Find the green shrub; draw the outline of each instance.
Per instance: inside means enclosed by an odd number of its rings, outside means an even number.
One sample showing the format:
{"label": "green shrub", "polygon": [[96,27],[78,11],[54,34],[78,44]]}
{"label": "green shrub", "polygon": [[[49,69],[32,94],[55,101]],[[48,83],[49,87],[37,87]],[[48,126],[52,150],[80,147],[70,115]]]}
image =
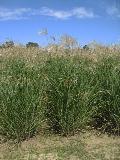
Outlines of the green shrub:
{"label": "green shrub", "polygon": [[27,67],[26,63],[24,60],[20,59],[16,59],[6,62],[7,66],[1,71],[0,96],[0,107],[1,105],[0,112],[0,133],[8,138],[17,139],[18,142],[29,137],[33,136],[37,131],[41,124],[42,118],[41,98],[42,86],[40,71],[35,68],[37,67]]}
{"label": "green shrub", "polygon": [[87,95],[89,92],[90,88],[90,84],[92,76],[91,72],[87,66],[87,63],[85,66],[86,60],[85,62],[81,60],[79,61],[74,60],[67,58],[60,58],[56,57],[58,58],[53,58],[48,60],[46,63],[45,69],[46,79],[46,88],[44,98],[45,96],[45,104],[46,108],[45,112],[48,122],[48,123],[53,131],[60,133],[64,135],[71,133],[74,133],[76,130],[85,128],[86,125],[90,118],[90,113],[91,111],[87,103],[88,102]]}
{"label": "green shrub", "polygon": [[93,97],[92,104],[94,109],[93,116],[93,126],[102,130],[102,131],[113,132],[119,134],[120,132],[120,70],[119,59],[118,59],[114,57],[112,58],[103,58],[99,64],[98,62],[98,64],[95,71],[95,79],[97,86]]}

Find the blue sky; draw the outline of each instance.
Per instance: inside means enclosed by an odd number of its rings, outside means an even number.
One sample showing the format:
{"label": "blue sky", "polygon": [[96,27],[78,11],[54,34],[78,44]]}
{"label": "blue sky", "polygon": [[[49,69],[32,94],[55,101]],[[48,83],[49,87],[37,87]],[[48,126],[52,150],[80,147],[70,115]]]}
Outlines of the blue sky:
{"label": "blue sky", "polygon": [[[98,42],[107,44],[116,43],[120,42],[120,0],[63,0],[0,0],[0,41],[1,43],[7,39],[11,39],[18,43],[26,43],[30,41],[38,42],[39,44],[43,44],[50,41],[50,36],[54,36],[58,37],[63,34],[68,34],[74,37],[83,45],[92,41],[95,40]],[[39,33],[43,28],[47,28],[48,32],[47,36],[40,35]]]}

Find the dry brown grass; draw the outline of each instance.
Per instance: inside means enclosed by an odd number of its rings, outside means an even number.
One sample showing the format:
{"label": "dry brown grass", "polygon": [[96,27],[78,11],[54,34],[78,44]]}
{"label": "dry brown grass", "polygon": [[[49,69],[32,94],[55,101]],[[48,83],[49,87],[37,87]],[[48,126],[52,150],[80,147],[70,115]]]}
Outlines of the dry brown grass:
{"label": "dry brown grass", "polygon": [[38,60],[39,57],[42,61],[42,57],[43,58],[50,56],[72,56],[72,57],[77,55],[78,56],[86,57],[86,58],[97,61],[99,59],[104,56],[114,56],[112,55],[119,56],[120,54],[120,49],[119,45],[117,46],[103,47],[105,46],[96,46],[96,48],[94,49],[85,50],[78,47],[79,48],[74,48],[72,52],[69,49],[67,50],[61,46],[51,45],[50,47],[42,48],[37,48],[33,47],[29,48],[18,46],[11,48],[0,48],[0,59],[3,58],[7,58],[18,57],[22,57],[30,61]]}
{"label": "dry brown grass", "polygon": [[79,134],[69,137],[63,137],[55,135],[37,135],[37,136],[23,142],[21,144],[18,148],[14,144],[9,141],[10,142],[2,143],[0,146],[0,159],[3,160],[16,160],[14,159],[21,160],[29,160],[27,159],[34,160],[56,160],[60,159],[67,160],[65,159],[74,160],[86,160],[84,159],[93,160],[93,159],[108,160],[114,159],[116,160],[120,158],[120,138],[112,136],[108,137],[108,135],[102,135],[104,134],[99,135],[98,132],[92,131],[90,132],[91,131]]}

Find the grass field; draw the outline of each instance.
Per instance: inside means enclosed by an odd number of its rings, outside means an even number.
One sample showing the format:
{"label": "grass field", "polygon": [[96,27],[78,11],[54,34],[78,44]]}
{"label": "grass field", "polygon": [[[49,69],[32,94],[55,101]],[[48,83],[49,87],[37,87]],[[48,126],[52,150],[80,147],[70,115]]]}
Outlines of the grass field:
{"label": "grass field", "polygon": [[97,160],[95,159],[104,160],[112,160],[110,159],[119,160],[120,158],[120,144],[119,137],[112,136],[108,137],[108,135],[104,134],[105,135],[102,134],[98,135],[98,132],[88,131],[90,132],[81,133],[68,137],[64,137],[52,134],[52,135],[49,134],[39,135],[23,142],[18,146],[14,144],[14,143],[10,141],[6,142],[0,144],[0,159],[3,160]]}
{"label": "grass field", "polygon": [[[120,142],[119,144],[120,126],[120,48],[103,48],[105,47],[98,48],[93,51],[80,49],[78,50],[66,50],[66,49],[47,52],[37,48],[30,48],[14,47],[12,48],[6,48],[0,49],[0,124],[1,146],[0,152],[1,159],[24,159],[27,155],[26,159],[96,159],[120,159],[119,150]],[[105,134],[102,137],[98,137],[93,132],[89,131],[93,129]],[[16,147],[11,148],[13,142],[14,142],[22,146],[16,149]],[[116,137],[109,137],[105,135],[116,135]],[[50,136],[46,135],[49,130]],[[85,130],[85,134],[81,133]],[[108,151],[105,150],[107,146]]]}

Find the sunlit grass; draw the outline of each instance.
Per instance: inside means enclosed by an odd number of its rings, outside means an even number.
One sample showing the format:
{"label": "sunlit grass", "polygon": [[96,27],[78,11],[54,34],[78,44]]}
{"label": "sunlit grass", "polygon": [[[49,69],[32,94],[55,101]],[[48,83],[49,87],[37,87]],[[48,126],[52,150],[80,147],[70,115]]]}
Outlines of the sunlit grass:
{"label": "sunlit grass", "polygon": [[120,59],[119,50],[103,49],[102,48],[91,52],[82,50],[72,50],[72,53],[67,50],[57,50],[55,53],[44,51],[38,48],[30,48],[28,49],[20,47],[13,48],[0,49],[0,134],[8,138],[16,139],[18,142],[27,138],[31,137],[41,130],[41,126],[45,124],[53,131],[60,134],[65,135],[73,134],[84,129],[88,126],[96,128],[105,131],[120,134],[120,67],[119,61]]}

